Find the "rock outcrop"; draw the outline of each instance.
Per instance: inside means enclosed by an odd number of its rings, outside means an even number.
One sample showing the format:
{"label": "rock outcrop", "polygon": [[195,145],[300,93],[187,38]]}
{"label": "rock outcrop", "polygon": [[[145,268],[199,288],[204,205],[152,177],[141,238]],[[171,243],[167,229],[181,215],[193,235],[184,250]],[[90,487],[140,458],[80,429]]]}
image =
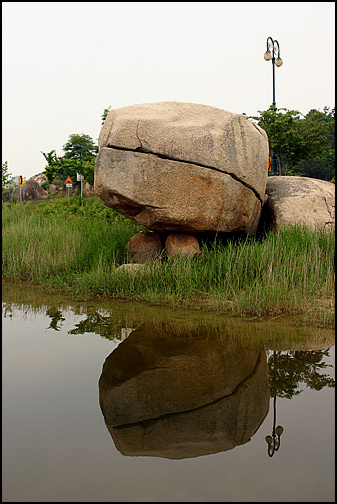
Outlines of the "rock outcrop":
{"label": "rock outcrop", "polygon": [[[43,189],[37,181],[31,178],[23,184],[21,188],[21,195],[22,201],[31,200],[35,200],[48,197],[48,192]],[[20,198],[20,186],[16,186],[13,192],[13,196],[19,200]]]}
{"label": "rock outcrop", "polygon": [[102,128],[99,138],[99,152],[95,165],[95,192],[106,205],[135,220],[150,230],[161,233],[177,232],[191,234],[201,233],[207,231],[255,233],[264,200],[268,171],[268,141],[266,133],[244,115],[236,114],[213,107],[191,103],[171,102],[160,102],[135,105],[110,111]]}
{"label": "rock outcrop", "polygon": [[29,180],[33,180],[37,182],[40,185],[48,180],[45,174],[41,172],[41,173],[38,174],[31,177]]}
{"label": "rock outcrop", "polygon": [[266,222],[273,230],[291,224],[297,224],[304,225],[312,229],[325,227],[330,228],[335,227],[335,184],[322,180],[312,178],[292,176],[270,176],[267,181],[266,194],[267,198],[262,213],[261,220]]}

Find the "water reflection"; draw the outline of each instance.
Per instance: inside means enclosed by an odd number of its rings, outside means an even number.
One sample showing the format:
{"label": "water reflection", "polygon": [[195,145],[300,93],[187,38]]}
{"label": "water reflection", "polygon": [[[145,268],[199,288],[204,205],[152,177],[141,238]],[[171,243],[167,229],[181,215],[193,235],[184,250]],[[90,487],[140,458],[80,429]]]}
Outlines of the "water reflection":
{"label": "water reflection", "polygon": [[314,351],[304,350],[269,351],[268,363],[269,369],[269,380],[272,397],[277,396],[291,399],[292,397],[301,393],[304,389],[299,389],[300,384],[304,384],[314,390],[320,390],[326,386],[331,387],[335,387],[335,380],[328,375],[320,371],[332,366],[324,362],[324,357],[329,355],[329,349],[323,349]]}
{"label": "water reflection", "polygon": [[54,308],[50,308],[46,310],[46,315],[48,315],[52,320],[49,325],[48,329],[53,329],[57,331],[61,331],[62,322],[66,320],[62,315],[62,311]]}
{"label": "water reflection", "polygon": [[268,454],[271,458],[280,447],[281,437],[285,429],[280,425],[276,426],[276,398],[281,397],[289,399],[300,394],[304,390],[299,388],[299,383],[306,384],[308,388],[318,391],[327,386],[331,388],[335,388],[335,380],[328,375],[320,372],[321,370],[333,366],[324,362],[324,357],[329,355],[329,349],[310,351],[306,350],[268,351],[269,356],[268,360],[270,393],[273,400],[273,419],[272,434],[265,437],[268,447]]}
{"label": "water reflection", "polygon": [[85,318],[76,324],[74,329],[67,332],[70,334],[75,335],[84,334],[88,332],[94,333],[108,339],[116,339],[122,341],[132,332],[134,326],[139,324],[137,322],[124,320],[125,328],[118,324],[116,327],[116,320],[109,315],[111,314],[101,314],[99,310],[95,310]]}
{"label": "water reflection", "polygon": [[273,422],[272,435],[268,435],[264,438],[267,443],[268,447],[268,454],[271,458],[273,456],[275,452],[279,450],[281,441],[281,435],[282,435],[284,431],[283,427],[279,425],[275,428],[276,422],[276,396],[274,396],[273,401]]}
{"label": "water reflection", "polygon": [[248,442],[261,426],[268,412],[271,397],[274,415],[271,435],[265,436],[270,457],[279,450],[284,426],[276,424],[276,397],[291,399],[300,394],[302,384],[314,390],[335,386],[335,380],[323,372],[327,365],[323,359],[329,355],[328,348],[334,344],[334,332],[318,328],[298,328],[290,319],[261,322],[217,316],[207,313],[179,311],[114,300],[100,303],[90,302],[59,301],[57,296],[46,297],[43,292],[22,288],[11,291],[9,286],[3,306],[3,317],[13,317],[13,309],[21,305],[25,317],[30,313],[43,313],[51,320],[46,329],[58,332],[64,327],[70,313],[78,318],[66,334],[77,336],[87,333],[97,334],[118,344],[117,348],[106,358],[99,381],[99,402],[107,428],[117,449],[124,455],[141,455],[180,459],[226,451]]}
{"label": "water reflection", "polygon": [[321,390],[324,386],[335,387],[335,379],[319,372],[328,366],[322,359],[328,355],[328,350],[305,351],[295,350],[282,351],[266,350],[256,341],[233,339],[228,331],[200,326],[195,330],[181,328],[177,336],[177,328],[167,323],[157,324],[148,322],[137,329],[106,358],[99,382],[100,406],[108,429],[117,448],[123,455],[136,456],[154,456],[177,459],[199,456],[229,450],[250,440],[268,414],[269,398],[273,398],[273,420],[272,435],[265,436],[268,446],[268,455],[273,456],[280,447],[280,440],[284,427],[276,424],[276,397],[291,398],[301,392],[298,388],[299,383],[305,383],[310,389]]}
{"label": "water reflection", "polygon": [[[334,331],[321,328],[296,326],[296,317],[260,321],[217,316],[204,312],[182,311],[113,300],[102,302],[77,301],[56,295],[50,296],[35,287],[21,285],[3,291],[3,496],[5,502],[52,502],[169,501],[259,502],[334,501],[335,462],[334,443],[334,380],[334,370],[324,364],[334,364]],[[99,381],[105,361],[119,347],[121,357],[132,360],[134,366],[119,365],[111,370],[114,387],[149,377],[156,373],[171,373],[157,392],[158,400],[169,402],[169,393],[175,392],[175,409],[172,399],[163,416],[153,415],[154,399],[145,404],[145,413],[152,413],[142,421],[112,427],[118,443],[117,448],[105,424],[99,404]],[[274,454],[271,459],[265,439],[275,426]],[[155,456],[125,456],[146,450]],[[127,340],[134,344],[133,350],[124,352]],[[144,346],[150,332],[157,336]],[[165,458],[166,454],[172,457],[188,457],[178,460]],[[183,383],[179,389],[179,378],[185,374]],[[281,437],[277,431],[278,425],[284,429]],[[206,456],[196,455],[221,450]],[[126,410],[135,411],[131,403]],[[178,350],[174,339],[181,342]],[[160,358],[163,365],[155,368]],[[121,397],[120,410],[125,410]],[[268,414],[263,413],[270,403]]]}
{"label": "water reflection", "polygon": [[157,456],[176,459],[194,457],[231,449],[250,440],[268,414],[269,396],[268,369],[266,355],[261,346],[233,341],[228,334],[198,330],[175,334],[169,325],[148,323],[137,329],[109,355],[104,364],[99,383],[100,406],[108,429],[118,450],[124,455]]}

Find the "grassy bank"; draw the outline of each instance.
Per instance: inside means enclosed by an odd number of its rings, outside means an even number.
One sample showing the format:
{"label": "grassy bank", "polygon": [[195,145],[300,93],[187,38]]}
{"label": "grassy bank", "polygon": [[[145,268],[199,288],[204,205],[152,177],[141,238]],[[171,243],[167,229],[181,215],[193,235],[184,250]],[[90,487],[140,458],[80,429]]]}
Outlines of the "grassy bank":
{"label": "grassy bank", "polygon": [[101,296],[131,298],[164,305],[209,309],[236,315],[265,316],[273,317],[283,314],[296,314],[302,322],[330,327],[334,326],[334,270],[335,232],[323,230],[312,231],[295,225],[276,233],[268,233],[262,238],[220,239],[202,244],[200,253],[196,258],[168,260],[164,257],[150,265],[147,269],[134,273],[115,270],[118,265],[128,262],[125,247],[130,237],[144,228],[103,205],[98,198],[73,197],[35,203],[31,202],[3,205],[2,275],[4,280],[33,282],[46,285],[49,289],[75,293],[76,297],[87,298]]}

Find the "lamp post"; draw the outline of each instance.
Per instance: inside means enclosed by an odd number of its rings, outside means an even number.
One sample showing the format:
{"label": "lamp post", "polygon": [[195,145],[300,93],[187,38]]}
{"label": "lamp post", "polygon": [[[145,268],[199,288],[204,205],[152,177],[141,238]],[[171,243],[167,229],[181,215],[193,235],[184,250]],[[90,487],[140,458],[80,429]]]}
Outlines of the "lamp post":
{"label": "lamp post", "polygon": [[[270,36],[267,39],[267,49],[264,55],[264,59],[267,61],[272,60],[273,82],[273,101],[272,105],[276,108],[275,93],[275,65],[279,68],[283,63],[283,61],[280,57],[280,50],[278,40],[273,40]],[[279,175],[277,161],[277,156],[275,152],[272,152],[272,158],[271,175]]]}

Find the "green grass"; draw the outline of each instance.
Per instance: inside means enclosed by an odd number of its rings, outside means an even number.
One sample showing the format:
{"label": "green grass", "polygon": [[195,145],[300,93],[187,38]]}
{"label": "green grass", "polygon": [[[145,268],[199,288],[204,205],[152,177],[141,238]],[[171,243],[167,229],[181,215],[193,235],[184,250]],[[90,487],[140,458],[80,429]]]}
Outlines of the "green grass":
{"label": "green grass", "polygon": [[124,261],[126,242],[142,227],[106,207],[96,198],[82,200],[78,197],[54,199],[50,202],[18,204],[10,204],[3,209],[3,278],[18,279],[41,283],[51,281],[57,283],[63,283],[71,285],[78,275],[102,268],[108,271],[113,266],[120,264]]}
{"label": "green grass", "polygon": [[238,315],[248,314],[259,317],[273,317],[283,314],[298,315],[306,323],[334,327],[334,270],[335,232],[323,229],[314,231],[298,226],[291,226],[274,233],[268,233],[262,238],[219,238],[201,245],[201,252],[194,258],[160,259],[136,272],[125,272],[115,269],[121,264],[128,262],[125,247],[131,236],[144,228],[103,205],[98,198],[82,198],[76,196],[36,203],[30,202],[20,204],[6,203],[3,207],[2,273],[5,280],[33,282],[46,285],[53,290],[70,291],[79,297],[95,298],[100,296],[130,298],[160,305],[189,308],[199,308]]}

